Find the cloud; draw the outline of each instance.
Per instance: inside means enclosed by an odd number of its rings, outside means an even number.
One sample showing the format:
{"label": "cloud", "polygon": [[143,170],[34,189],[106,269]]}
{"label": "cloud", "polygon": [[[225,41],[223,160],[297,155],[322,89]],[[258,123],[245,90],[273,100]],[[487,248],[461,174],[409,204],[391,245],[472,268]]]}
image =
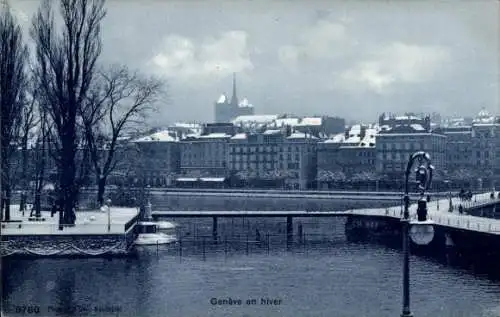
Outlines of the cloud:
{"label": "cloud", "polygon": [[343,49],[351,44],[346,32],[346,28],[343,24],[325,20],[320,20],[310,27],[302,31],[297,38],[295,44],[291,45],[282,45],[278,50],[278,59],[283,65],[291,70],[296,70],[296,68],[302,64],[319,59],[332,59],[338,57],[343,51]]}
{"label": "cloud", "polygon": [[195,80],[218,77],[225,77],[233,72],[242,72],[253,69],[253,65],[250,56],[247,40],[247,33],[243,31],[229,31],[221,34],[218,38],[212,37],[207,37],[197,43],[195,39],[176,35],[170,35],[165,38],[161,46],[160,52],[153,57],[151,62],[154,66],[157,73],[164,76],[173,78],[177,81]]}
{"label": "cloud", "polygon": [[380,94],[386,94],[391,93],[394,85],[403,83],[410,84],[426,82],[443,69],[445,65],[449,62],[449,54],[444,48],[436,46],[424,46],[393,42],[387,46],[380,48],[370,55],[355,64],[353,67],[343,71],[338,78],[335,85],[341,88],[351,91],[364,91],[368,90]]}

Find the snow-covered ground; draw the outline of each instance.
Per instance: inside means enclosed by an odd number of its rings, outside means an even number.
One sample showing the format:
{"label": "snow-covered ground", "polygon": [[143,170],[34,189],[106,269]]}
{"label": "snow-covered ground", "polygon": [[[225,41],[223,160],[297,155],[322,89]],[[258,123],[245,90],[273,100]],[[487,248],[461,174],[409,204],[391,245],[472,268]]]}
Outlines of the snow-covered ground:
{"label": "snow-covered ground", "polygon": [[125,224],[139,213],[138,209],[134,208],[115,207],[111,207],[110,214],[110,227],[108,231],[108,216],[107,212],[97,211],[80,211],[76,213],[76,222],[74,227],[67,227],[63,230],[59,230],[58,219],[59,214],[55,214],[52,218],[49,211],[43,211],[42,216],[46,221],[28,221],[30,212],[25,212],[23,216],[19,209],[19,205],[11,205],[11,220],[20,220],[23,222],[2,222],[2,235],[62,235],[85,234],[121,234],[125,232]]}

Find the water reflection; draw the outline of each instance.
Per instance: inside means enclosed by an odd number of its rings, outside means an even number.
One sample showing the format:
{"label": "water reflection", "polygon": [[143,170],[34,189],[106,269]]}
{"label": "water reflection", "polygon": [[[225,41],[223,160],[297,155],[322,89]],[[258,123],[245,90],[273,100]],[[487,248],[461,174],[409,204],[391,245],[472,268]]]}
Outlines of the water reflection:
{"label": "water reflection", "polygon": [[[382,317],[399,315],[401,307],[401,253],[398,248],[367,242],[349,243],[344,236],[344,220],[299,219],[308,236],[306,245],[295,244],[291,252],[285,252],[285,235],[278,232],[283,228],[283,220],[271,219],[261,222],[257,220],[228,219],[219,223],[221,236],[242,238],[246,242],[214,245],[207,243],[205,247],[206,257],[201,256],[202,245],[185,243],[181,257],[177,245],[138,248],[137,258],[113,259],[72,259],[3,260],[3,303],[14,305],[28,304],[41,306],[43,316],[212,316],[358,316]],[[483,274],[477,274],[472,270],[451,266],[442,258],[412,255],[411,259],[412,307],[415,316],[472,316],[485,317],[498,316],[499,307],[496,303],[500,295],[500,281]],[[211,220],[195,222],[178,219],[179,234],[190,232],[198,236],[211,234]],[[246,231],[254,235],[256,227],[264,237],[269,231],[275,234],[268,253],[265,244],[251,244],[247,252]],[[229,298],[242,299],[257,299],[258,305],[227,306],[210,304],[211,298]],[[260,298],[281,299],[281,305],[260,305]],[[14,313],[8,316],[22,316]]]}
{"label": "water reflection", "polygon": [[81,311],[78,306],[78,300],[75,300],[75,294],[76,290],[75,283],[75,273],[72,268],[65,268],[60,270],[55,282],[49,280],[45,284],[49,291],[53,288],[54,295],[50,296],[56,299],[55,306],[48,306],[48,312],[53,312],[53,311],[62,316],[69,315],[75,315]]}

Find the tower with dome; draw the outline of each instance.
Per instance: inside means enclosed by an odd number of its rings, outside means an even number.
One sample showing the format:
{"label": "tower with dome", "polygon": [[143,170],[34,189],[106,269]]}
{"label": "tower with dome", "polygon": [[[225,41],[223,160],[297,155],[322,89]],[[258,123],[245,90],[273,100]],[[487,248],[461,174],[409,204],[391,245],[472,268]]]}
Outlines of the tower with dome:
{"label": "tower with dome", "polygon": [[235,73],[233,73],[233,82],[232,95],[230,100],[226,94],[222,94],[214,104],[214,119],[215,123],[226,123],[230,122],[234,119],[239,116],[246,115],[254,115],[254,109],[253,105],[249,103],[248,99],[244,98],[240,101],[237,96],[236,79]]}

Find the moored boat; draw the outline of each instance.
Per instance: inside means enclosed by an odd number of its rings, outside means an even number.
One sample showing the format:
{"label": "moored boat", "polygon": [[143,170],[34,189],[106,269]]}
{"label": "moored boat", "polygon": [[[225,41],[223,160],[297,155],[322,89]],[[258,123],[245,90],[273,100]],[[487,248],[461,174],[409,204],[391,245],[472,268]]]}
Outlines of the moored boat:
{"label": "moored boat", "polygon": [[177,240],[175,235],[167,234],[163,232],[158,232],[159,227],[158,223],[152,222],[139,222],[138,225],[139,234],[135,242],[136,245],[148,245],[169,244],[174,242]]}

